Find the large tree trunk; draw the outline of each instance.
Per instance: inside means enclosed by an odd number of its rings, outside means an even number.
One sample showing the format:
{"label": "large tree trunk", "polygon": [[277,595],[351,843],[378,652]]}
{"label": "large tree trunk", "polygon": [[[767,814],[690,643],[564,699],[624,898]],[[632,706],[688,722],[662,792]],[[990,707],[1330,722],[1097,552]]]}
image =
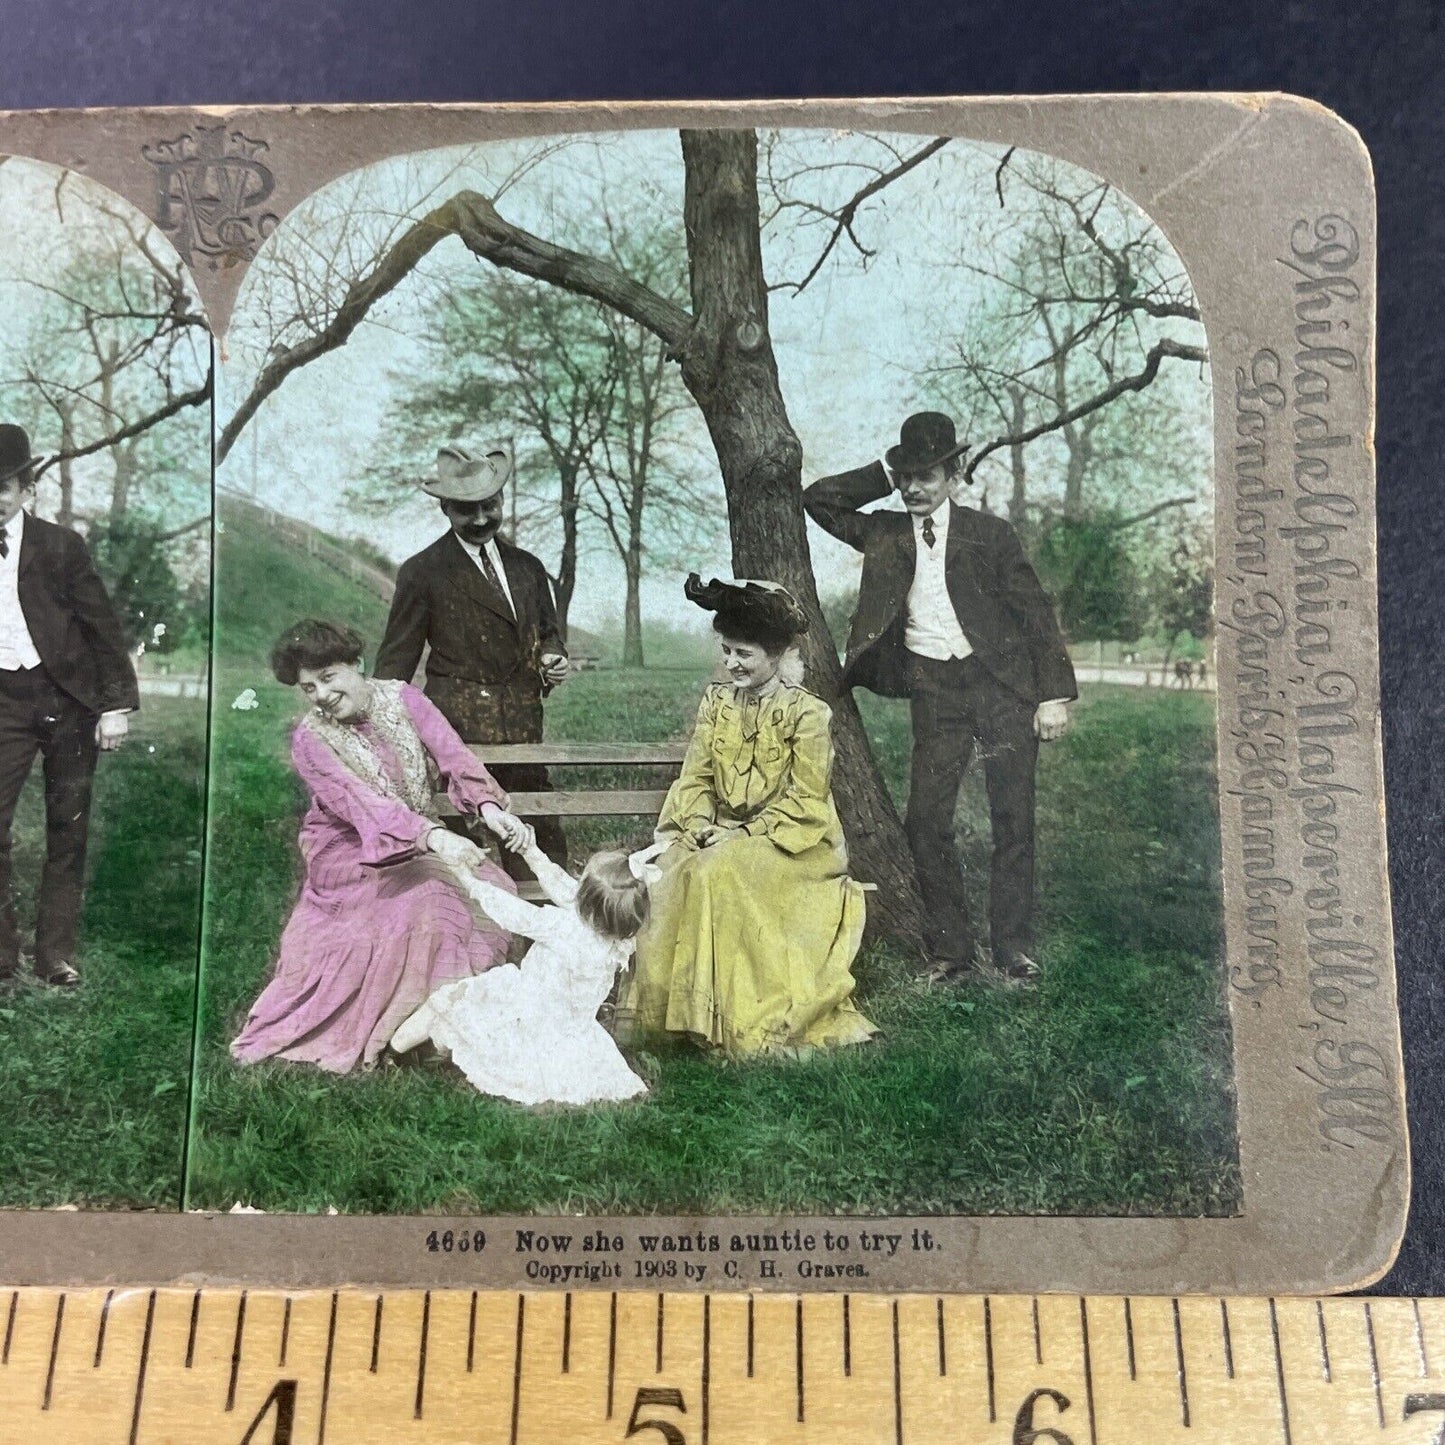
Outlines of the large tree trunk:
{"label": "large tree trunk", "polygon": [[801,447],[784,408],[768,326],[768,299],[760,247],[756,135],[750,130],[681,132],[686,172],[684,208],[695,324],[682,358],[683,380],[702,411],[718,456],[727,498],[735,574],[781,581],[801,600],[813,622],[803,650],[810,683],[834,708],[834,791],[850,849],[851,872],[879,887],[869,900],[870,932],[918,940],[922,917],[909,852],[897,815],[874,760],[852,695],[842,690],[838,658],[819,607],[801,503]]}

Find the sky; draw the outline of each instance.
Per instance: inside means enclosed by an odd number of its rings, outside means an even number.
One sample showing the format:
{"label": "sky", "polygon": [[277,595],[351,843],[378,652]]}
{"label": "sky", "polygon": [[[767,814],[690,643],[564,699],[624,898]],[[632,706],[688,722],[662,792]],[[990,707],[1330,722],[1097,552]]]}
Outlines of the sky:
{"label": "sky", "polygon": [[[931,406],[926,371],[944,357],[982,299],[983,281],[957,263],[984,256],[993,216],[999,149],[957,141],[884,190],[859,216],[858,238],[873,255],[864,257],[845,239],[801,295],[775,288],[770,305],[770,327],[788,414],[804,447],[804,482],[880,457],[907,413]],[[629,132],[547,149],[530,140],[396,158],[341,180],[283,220],[244,282],[223,351],[217,411],[222,423],[249,387],[273,334],[268,316],[288,300],[276,277],[298,273],[314,284],[352,259],[343,246],[389,233],[465,184],[493,196],[506,219],[584,251],[605,245],[608,225],[682,227],[683,170],[675,132]],[[439,287],[464,283],[481,263],[451,237],[363,321],[344,346],[295,371],[262,407],[220,470],[218,481],[343,535],[363,536],[399,561],[431,540],[445,525],[433,502],[418,491],[382,520],[358,512],[345,495],[382,446],[389,405],[428,365],[421,335],[428,297]],[[793,174],[788,193],[826,199],[851,194],[869,175],[858,163],[880,156],[878,139],[797,131],[784,133],[771,157],[776,174]],[[689,570],[730,572],[724,536],[704,555],[661,558],[642,588],[645,618],[691,630],[704,622],[681,597],[680,579]],[[571,618],[588,629],[610,631],[621,625],[622,566],[602,543],[585,548]],[[805,275],[828,233],[804,213],[790,209],[765,228],[765,270],[774,284]],[[809,525],[814,564],[825,593],[842,591],[857,577],[856,555]],[[1197,416],[1201,485],[1208,486],[1211,411],[1207,378],[1180,381]],[[721,484],[699,420],[695,453],[721,503]],[[544,527],[521,537],[554,567],[556,542]],[[921,137],[891,137],[901,153],[916,150]],[[1002,487],[997,480],[988,489],[994,510],[1002,509]],[[476,418],[475,439],[489,436],[488,418]],[[428,453],[417,458],[418,480],[432,465]]]}

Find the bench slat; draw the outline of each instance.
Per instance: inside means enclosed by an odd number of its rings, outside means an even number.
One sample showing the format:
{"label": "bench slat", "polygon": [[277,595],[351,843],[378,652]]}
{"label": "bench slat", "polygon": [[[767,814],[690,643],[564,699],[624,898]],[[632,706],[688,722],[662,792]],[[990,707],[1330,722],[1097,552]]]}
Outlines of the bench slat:
{"label": "bench slat", "polygon": [[[560,790],[553,792],[519,792],[510,794],[513,811],[523,817],[548,817],[658,814],[667,795],[666,790],[654,790],[577,792]],[[456,816],[456,810],[442,794],[435,799],[439,812],[445,816]]]}
{"label": "bench slat", "polygon": [[548,744],[469,744],[473,753],[488,765],[515,763],[570,765],[589,765],[622,764],[672,766],[681,763],[686,753],[686,743],[628,744],[584,743],[552,743]]}

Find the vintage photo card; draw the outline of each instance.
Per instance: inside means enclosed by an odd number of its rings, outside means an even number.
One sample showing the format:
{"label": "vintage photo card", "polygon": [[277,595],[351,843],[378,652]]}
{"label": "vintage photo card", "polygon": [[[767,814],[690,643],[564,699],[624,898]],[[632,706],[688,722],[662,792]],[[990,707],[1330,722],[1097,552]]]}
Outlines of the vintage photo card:
{"label": "vintage photo card", "polygon": [[181,1206],[196,991],[209,659],[211,333],[192,277],[169,239],[143,208],[70,165],[11,153],[0,157],[0,288],[7,320],[0,338],[0,1039],[0,1107],[6,1121],[0,1152],[0,1208],[177,1209]]}
{"label": "vintage photo card", "polygon": [[1365,1283],[1393,1258],[1409,1190],[1381,811],[1373,547],[1373,203],[1368,156],[1337,116],[1290,96],[1196,96],[658,106],[324,108],[9,116],[3,124],[42,162],[97,136],[86,171],[142,209],[184,261],[216,335],[214,620],[204,916],[182,1213],[171,1220],[18,1217],[8,1250],[38,1275],[632,1286],[1311,1291]]}

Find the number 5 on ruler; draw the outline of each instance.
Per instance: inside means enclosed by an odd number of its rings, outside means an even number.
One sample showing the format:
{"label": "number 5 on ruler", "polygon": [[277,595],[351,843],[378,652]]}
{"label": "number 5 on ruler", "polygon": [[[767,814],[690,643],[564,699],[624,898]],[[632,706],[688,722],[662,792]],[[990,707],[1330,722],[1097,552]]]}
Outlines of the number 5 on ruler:
{"label": "number 5 on ruler", "polygon": [[646,1406],[657,1406],[675,1409],[685,1415],[686,1407],[682,1392],[675,1388],[642,1387],[638,1389],[627,1425],[626,1439],[645,1431],[653,1430],[662,1435],[669,1445],[687,1445],[682,1430],[670,1422],[652,1419],[639,1420],[639,1411]]}

